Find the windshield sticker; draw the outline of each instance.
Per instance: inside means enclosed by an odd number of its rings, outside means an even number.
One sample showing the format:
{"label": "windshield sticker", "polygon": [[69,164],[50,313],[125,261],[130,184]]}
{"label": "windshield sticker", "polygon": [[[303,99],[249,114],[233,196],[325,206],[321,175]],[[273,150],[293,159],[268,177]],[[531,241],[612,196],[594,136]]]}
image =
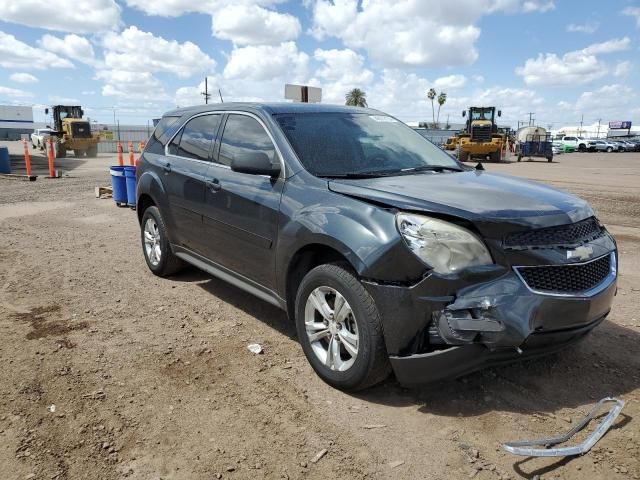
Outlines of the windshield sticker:
{"label": "windshield sticker", "polygon": [[371,115],[368,117],[377,122],[390,123],[396,123],[399,122],[395,119],[391,117],[384,115]]}

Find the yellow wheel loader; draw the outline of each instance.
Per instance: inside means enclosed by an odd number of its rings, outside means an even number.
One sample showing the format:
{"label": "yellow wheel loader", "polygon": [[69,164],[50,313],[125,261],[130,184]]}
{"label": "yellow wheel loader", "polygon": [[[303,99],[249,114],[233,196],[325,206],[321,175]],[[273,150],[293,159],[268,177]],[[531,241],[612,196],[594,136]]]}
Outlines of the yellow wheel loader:
{"label": "yellow wheel loader", "polygon": [[[80,157],[84,156],[91,157],[97,157],[97,151],[99,140],[99,134],[92,134],[90,123],[82,117],[84,113],[80,106],[71,106],[57,105],[52,107],[53,123],[54,123],[51,135],[54,142],[54,150],[56,158],[64,158],[69,150],[73,150],[75,156]],[[45,114],[49,114],[49,109],[45,109]]]}
{"label": "yellow wheel loader", "polygon": [[[502,153],[506,140],[504,133],[499,133],[496,121],[496,107],[469,107],[468,111],[463,111],[462,116],[467,117],[466,126],[464,130],[456,135],[457,142],[452,141],[451,144],[455,143],[458,153],[458,159],[461,161],[469,161],[473,159],[479,159],[486,160],[487,156],[491,162],[500,162],[502,157]],[[497,110],[497,116],[501,117],[501,111]]]}

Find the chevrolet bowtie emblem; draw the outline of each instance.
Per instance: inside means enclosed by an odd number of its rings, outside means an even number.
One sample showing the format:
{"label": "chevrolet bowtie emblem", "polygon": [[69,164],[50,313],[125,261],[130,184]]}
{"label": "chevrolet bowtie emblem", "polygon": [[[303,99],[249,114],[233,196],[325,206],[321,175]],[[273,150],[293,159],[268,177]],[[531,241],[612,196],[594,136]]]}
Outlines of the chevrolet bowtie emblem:
{"label": "chevrolet bowtie emblem", "polygon": [[577,258],[581,260],[585,260],[589,258],[593,255],[593,248],[588,246],[581,246],[575,249],[567,251],[567,259]]}

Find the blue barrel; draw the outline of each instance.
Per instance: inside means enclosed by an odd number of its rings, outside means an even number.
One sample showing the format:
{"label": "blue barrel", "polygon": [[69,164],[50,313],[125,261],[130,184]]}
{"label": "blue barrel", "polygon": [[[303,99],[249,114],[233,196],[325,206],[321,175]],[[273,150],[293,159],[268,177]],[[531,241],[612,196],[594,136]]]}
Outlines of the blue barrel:
{"label": "blue barrel", "polygon": [[135,207],[136,203],[136,166],[125,166],[124,171],[126,182],[126,186],[127,202],[129,206]]}
{"label": "blue barrel", "polygon": [[0,174],[11,174],[11,168],[9,152],[7,147],[0,147]]}
{"label": "blue barrel", "polygon": [[112,195],[113,199],[118,205],[127,203],[127,191],[125,175],[125,167],[121,166],[111,166],[110,170],[112,186]]}

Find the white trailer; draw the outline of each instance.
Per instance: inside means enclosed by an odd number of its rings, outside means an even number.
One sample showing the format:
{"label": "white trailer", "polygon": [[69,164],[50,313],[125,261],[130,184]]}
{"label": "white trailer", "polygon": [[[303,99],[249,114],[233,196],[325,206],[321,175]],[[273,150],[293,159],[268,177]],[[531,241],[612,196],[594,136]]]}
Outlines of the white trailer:
{"label": "white trailer", "polygon": [[34,131],[33,112],[32,107],[7,105],[0,105],[0,140],[19,140],[22,134],[30,134]]}

